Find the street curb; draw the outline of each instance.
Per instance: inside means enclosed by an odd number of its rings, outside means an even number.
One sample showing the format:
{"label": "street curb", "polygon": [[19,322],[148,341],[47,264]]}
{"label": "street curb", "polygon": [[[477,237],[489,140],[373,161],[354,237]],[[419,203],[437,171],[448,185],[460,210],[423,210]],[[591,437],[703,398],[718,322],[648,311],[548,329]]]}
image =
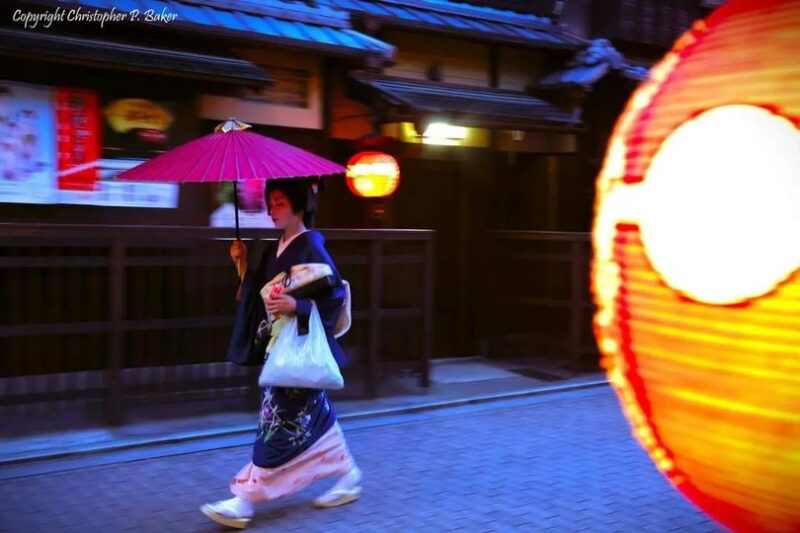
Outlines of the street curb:
{"label": "street curb", "polygon": [[365,411],[355,413],[339,415],[338,419],[342,421],[357,420],[379,417],[430,411],[476,404],[494,402],[555,393],[569,392],[608,385],[607,380],[593,380],[582,382],[540,387],[507,393],[495,393],[465,398],[407,406]]}
{"label": "street curb", "polygon": [[[83,457],[98,454],[116,452],[138,448],[154,447],[191,441],[248,434],[253,432],[253,424],[226,427],[222,429],[178,433],[165,437],[151,437],[131,440],[119,443],[109,443],[84,446],[78,449],[49,453],[23,455],[7,459],[0,458],[0,468],[10,466]],[[508,393],[495,393],[422,404],[370,410],[338,415],[338,420],[344,422],[424,412],[471,405],[495,402],[602,387],[610,385],[603,379],[584,381],[537,387]]]}

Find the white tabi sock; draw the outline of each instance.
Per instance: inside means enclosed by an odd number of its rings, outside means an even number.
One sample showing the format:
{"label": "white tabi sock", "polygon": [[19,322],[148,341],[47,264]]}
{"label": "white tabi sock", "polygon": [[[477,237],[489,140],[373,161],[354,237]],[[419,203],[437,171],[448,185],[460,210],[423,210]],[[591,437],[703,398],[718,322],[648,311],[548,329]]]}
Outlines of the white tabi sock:
{"label": "white tabi sock", "polygon": [[235,497],[218,503],[231,511],[238,517],[252,517],[255,511],[253,503],[238,497]]}

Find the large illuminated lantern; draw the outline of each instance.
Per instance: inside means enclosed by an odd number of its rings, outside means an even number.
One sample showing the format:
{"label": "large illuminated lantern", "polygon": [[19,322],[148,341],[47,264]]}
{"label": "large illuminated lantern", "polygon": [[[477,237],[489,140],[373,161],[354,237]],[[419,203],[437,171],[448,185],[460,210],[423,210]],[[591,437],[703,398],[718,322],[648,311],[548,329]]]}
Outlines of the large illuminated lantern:
{"label": "large illuminated lantern", "polygon": [[638,438],[661,471],[687,497],[719,522],[738,531],[800,531],[800,244],[800,0],[731,0],[680,38],[631,99],[614,132],[598,183],[594,234],[593,289],[597,306],[595,331],[609,377]]}

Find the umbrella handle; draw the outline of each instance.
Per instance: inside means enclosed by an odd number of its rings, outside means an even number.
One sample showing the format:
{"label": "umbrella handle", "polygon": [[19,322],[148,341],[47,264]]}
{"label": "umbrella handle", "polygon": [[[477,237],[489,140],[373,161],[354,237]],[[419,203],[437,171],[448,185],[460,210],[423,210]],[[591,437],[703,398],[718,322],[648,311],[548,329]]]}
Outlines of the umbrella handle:
{"label": "umbrella handle", "polygon": [[234,193],[235,220],[235,229],[236,241],[240,240],[239,216],[238,209],[239,209],[238,204],[238,188],[237,186],[238,180],[233,181]]}
{"label": "umbrella handle", "polygon": [[240,280],[238,291],[237,289],[236,299],[239,300],[241,296],[241,292],[242,282],[247,271],[247,248],[244,242],[240,239],[236,239],[232,243],[229,250],[230,256],[236,267],[238,276]]}
{"label": "umbrella handle", "polygon": [[236,294],[236,301],[240,300],[242,295],[242,289],[243,279],[247,269],[247,249],[245,244],[241,241],[240,236],[238,205],[238,188],[237,186],[238,180],[234,180],[233,184],[234,192],[235,224],[235,230],[236,240],[231,244],[230,255],[236,265],[237,271],[240,281]]}

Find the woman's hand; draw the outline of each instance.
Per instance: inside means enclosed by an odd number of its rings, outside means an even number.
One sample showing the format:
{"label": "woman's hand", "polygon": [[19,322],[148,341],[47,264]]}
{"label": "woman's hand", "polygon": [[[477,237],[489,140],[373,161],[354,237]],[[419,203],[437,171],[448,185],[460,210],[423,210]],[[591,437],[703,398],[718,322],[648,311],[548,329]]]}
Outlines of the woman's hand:
{"label": "woman's hand", "polygon": [[276,316],[285,315],[289,315],[295,313],[297,306],[296,299],[287,294],[275,294],[269,296],[266,300],[266,306],[268,311]]}

